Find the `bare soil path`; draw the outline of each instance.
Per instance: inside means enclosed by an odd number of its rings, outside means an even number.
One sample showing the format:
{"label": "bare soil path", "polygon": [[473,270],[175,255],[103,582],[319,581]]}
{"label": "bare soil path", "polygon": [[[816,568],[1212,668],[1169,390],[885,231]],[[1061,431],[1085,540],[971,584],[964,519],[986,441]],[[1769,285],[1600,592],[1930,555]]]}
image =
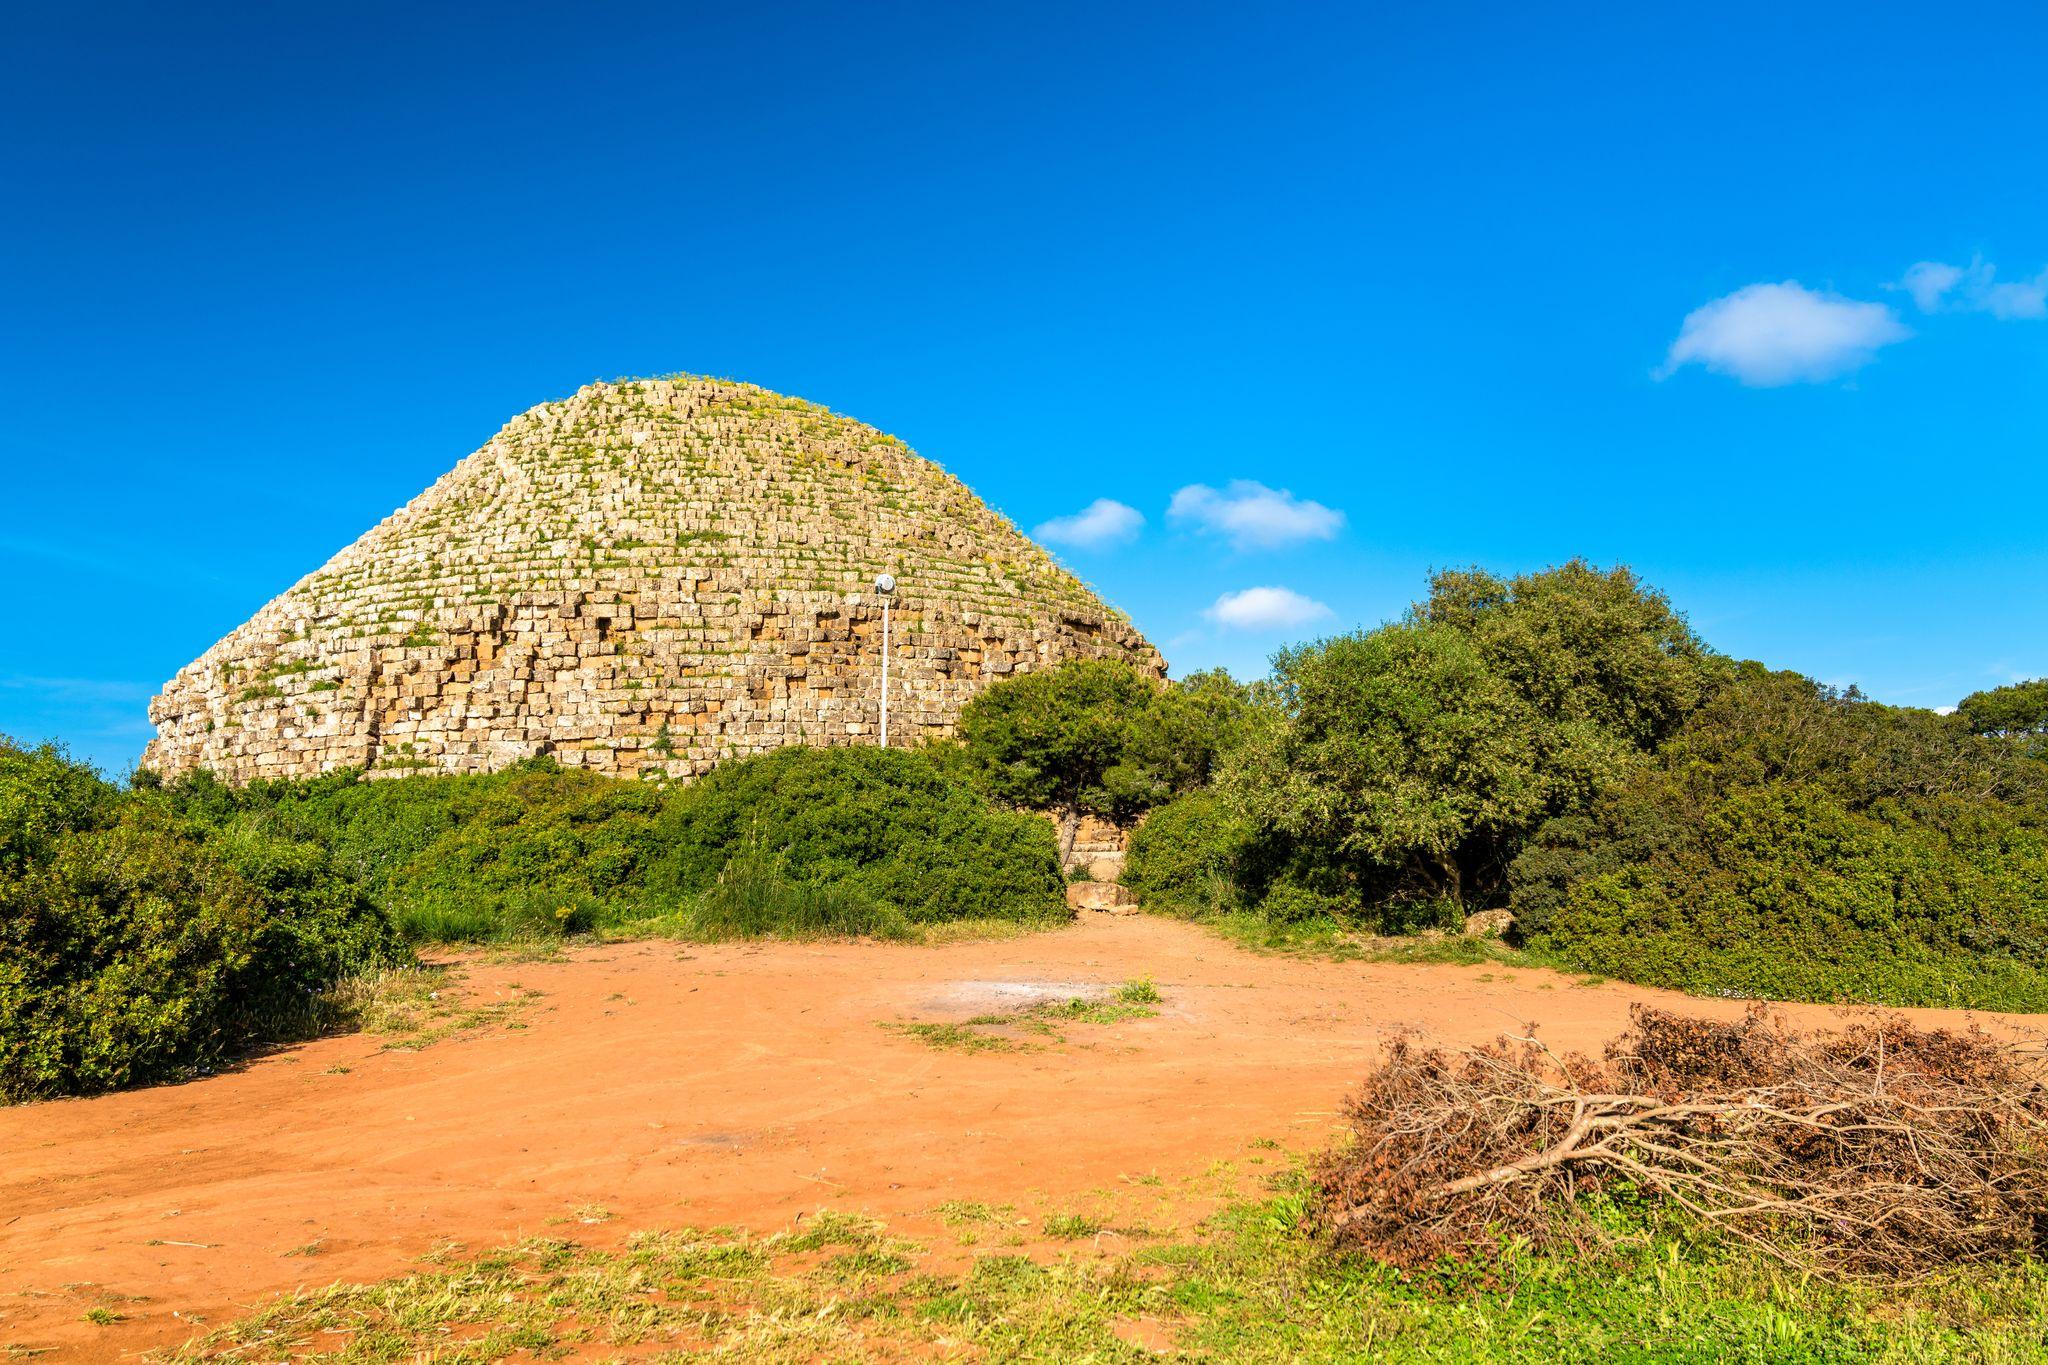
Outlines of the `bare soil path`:
{"label": "bare soil path", "polygon": [[[538,991],[515,1030],[496,1025],[416,1051],[387,1051],[374,1035],[343,1036],[282,1050],[225,1076],[109,1097],[0,1109],[0,1348],[50,1348],[41,1360],[113,1360],[185,1338],[283,1289],[392,1275],[445,1239],[482,1247],[540,1233],[610,1236],[635,1228],[736,1224],[768,1232],[821,1205],[868,1212],[910,1231],[948,1199],[1050,1205],[1151,1174],[1176,1182],[1269,1141],[1303,1152],[1328,1140],[1343,1093],[1364,1071],[1385,1028],[1411,1024],[1451,1042],[1476,1041],[1534,1020],[1554,1046],[1595,1048],[1624,1027],[1629,1003],[1647,999],[1725,1017],[1742,1007],[1530,970],[1306,961],[1255,955],[1175,921],[1088,916],[1076,928],[1019,939],[931,948],[858,944],[690,946],[655,941],[577,949],[543,962],[472,962],[462,989],[480,1003]],[[1085,984],[1110,985],[1149,975],[1165,997],[1156,1017],[1067,1030],[1067,1042],[1002,1053],[937,1049],[885,1023],[958,1020]],[[112,1327],[83,1320],[98,1305],[125,1315]],[[613,1215],[600,1227],[579,1226],[591,1205]]]}

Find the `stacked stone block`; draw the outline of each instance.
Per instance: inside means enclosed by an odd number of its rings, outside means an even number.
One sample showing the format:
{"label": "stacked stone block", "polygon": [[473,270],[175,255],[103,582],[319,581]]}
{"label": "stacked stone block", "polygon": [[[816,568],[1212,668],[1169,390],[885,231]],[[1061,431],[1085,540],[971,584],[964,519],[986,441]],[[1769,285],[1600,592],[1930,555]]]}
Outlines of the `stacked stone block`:
{"label": "stacked stone block", "polygon": [[1079,657],[1121,657],[1156,675],[1164,664],[1141,634],[962,484],[891,437],[817,406],[734,382],[678,378],[593,385],[513,419],[488,444],[178,673],[149,707],[157,732],[142,761],[167,775],[204,767],[233,782],[360,767],[375,775],[493,770],[533,754],[615,775],[689,778],[725,759],[793,743],[873,743],[878,720],[881,605],[871,588],[878,572],[897,576],[891,667],[891,741],[904,744],[949,732],[962,705],[989,680]]}

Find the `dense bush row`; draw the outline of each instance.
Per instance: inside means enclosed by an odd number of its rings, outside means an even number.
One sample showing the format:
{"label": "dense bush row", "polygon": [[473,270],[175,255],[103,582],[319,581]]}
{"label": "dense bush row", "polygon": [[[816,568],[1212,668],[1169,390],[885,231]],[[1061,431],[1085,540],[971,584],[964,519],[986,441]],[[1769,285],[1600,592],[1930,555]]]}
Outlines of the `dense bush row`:
{"label": "dense bush row", "polygon": [[664,790],[530,762],[496,775],[367,781],[352,773],[231,789],[202,774],[168,785],[144,776],[124,792],[49,748],[28,751],[0,740],[0,1097],[16,1100],[96,1091],[195,1071],[302,1023],[320,992],[351,970],[407,956],[406,942],[513,939],[635,924],[704,937],[832,933],[904,936],[922,924],[967,918],[1045,920],[1066,914],[1053,827],[1043,818],[993,807],[981,792],[921,754],[867,749],[790,749],[724,766],[696,784]]}
{"label": "dense bush row", "polygon": [[1803,678],[1744,664],[1655,756],[1577,815],[1547,824],[1513,866],[1517,922],[1530,943],[1592,970],[1697,992],[1761,997],[2048,1010],[2048,765],[1927,711],[1891,708],[1832,692]]}
{"label": "dense bush row", "polygon": [[1043,819],[994,807],[973,785],[953,779],[925,755],[897,750],[794,747],[724,765],[691,784],[661,787],[566,770],[543,758],[487,775],[367,781],[354,773],[230,789],[201,775],[142,797],[219,828],[252,830],[319,845],[416,941],[467,941],[586,930],[704,914],[729,923],[734,883],[756,901],[773,886],[776,905],[820,901],[858,933],[959,918],[1032,919],[1064,912],[1053,831]]}

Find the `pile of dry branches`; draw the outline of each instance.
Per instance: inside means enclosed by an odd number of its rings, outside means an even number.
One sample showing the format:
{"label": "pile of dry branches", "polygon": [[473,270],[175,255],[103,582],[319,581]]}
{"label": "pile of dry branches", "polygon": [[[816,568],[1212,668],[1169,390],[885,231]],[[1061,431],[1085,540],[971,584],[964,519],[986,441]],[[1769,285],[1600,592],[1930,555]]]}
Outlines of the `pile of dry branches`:
{"label": "pile of dry branches", "polygon": [[1318,1172],[1319,1217],[1338,1242],[1407,1266],[1489,1245],[1501,1229],[1540,1241],[1589,1238],[1593,1225],[1576,1211],[1578,1196],[1618,1181],[1793,1262],[1843,1276],[1912,1277],[1936,1268],[2048,1247],[2048,1092],[2040,1059],[1980,1033],[1918,1029],[1901,1016],[1872,1015],[1836,1032],[1794,1033],[1762,1006],[1738,1023],[1722,1023],[1638,1007],[1629,1030],[1600,1059],[1556,1054],[1529,1036],[1453,1053],[1396,1037],[1385,1060],[1346,1107],[1355,1140],[1323,1159]]}

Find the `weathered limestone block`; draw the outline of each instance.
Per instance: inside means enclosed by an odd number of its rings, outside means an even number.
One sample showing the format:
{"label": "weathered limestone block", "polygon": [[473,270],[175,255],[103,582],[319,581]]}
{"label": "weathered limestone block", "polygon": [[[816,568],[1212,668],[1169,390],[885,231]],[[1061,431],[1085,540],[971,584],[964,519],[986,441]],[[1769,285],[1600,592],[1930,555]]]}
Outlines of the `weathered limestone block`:
{"label": "weathered limestone block", "polygon": [[1089,881],[1068,884],[1066,898],[1069,906],[1077,910],[1092,910],[1121,915],[1138,913],[1135,895],[1119,884],[1113,882]]}

